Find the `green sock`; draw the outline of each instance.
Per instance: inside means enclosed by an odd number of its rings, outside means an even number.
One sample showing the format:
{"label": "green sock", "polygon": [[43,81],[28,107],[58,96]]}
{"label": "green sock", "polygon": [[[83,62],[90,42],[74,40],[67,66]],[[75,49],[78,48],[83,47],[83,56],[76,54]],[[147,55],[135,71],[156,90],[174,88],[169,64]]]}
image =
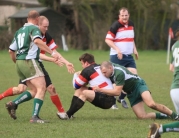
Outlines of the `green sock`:
{"label": "green sock", "polygon": [[42,105],[43,105],[43,100],[42,100],[35,98],[34,99],[34,105],[33,112],[33,116],[36,115],[38,116]]}
{"label": "green sock", "polygon": [[156,119],[165,119],[169,118],[166,114],[160,113],[156,113]]}
{"label": "green sock", "polygon": [[173,122],[168,124],[164,124],[162,125],[163,131],[164,132],[179,132],[179,128],[178,130],[179,126],[179,122],[177,121],[175,122]]}
{"label": "green sock", "polygon": [[11,102],[13,102],[17,105],[27,101],[31,99],[32,99],[31,93],[27,91],[24,92],[14,100]]}
{"label": "green sock", "polygon": [[178,115],[174,112],[172,112],[172,115],[170,116],[174,121],[175,119],[177,116]]}

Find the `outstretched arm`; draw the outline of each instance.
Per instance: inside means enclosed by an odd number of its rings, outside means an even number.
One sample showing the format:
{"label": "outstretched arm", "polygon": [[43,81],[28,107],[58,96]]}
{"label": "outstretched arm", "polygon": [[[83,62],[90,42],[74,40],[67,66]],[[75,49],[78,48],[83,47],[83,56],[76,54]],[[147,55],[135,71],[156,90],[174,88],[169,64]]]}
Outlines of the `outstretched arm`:
{"label": "outstretched arm", "polygon": [[54,50],[53,51],[61,58],[59,60],[66,65],[67,69],[69,73],[74,73],[75,71],[73,64],[66,60],[58,51]]}
{"label": "outstretched arm", "polygon": [[44,54],[40,53],[40,59],[43,60],[51,62],[53,62],[59,66],[61,66],[59,67],[63,66],[63,62],[62,64],[59,59],[56,59],[52,57],[47,56]]}

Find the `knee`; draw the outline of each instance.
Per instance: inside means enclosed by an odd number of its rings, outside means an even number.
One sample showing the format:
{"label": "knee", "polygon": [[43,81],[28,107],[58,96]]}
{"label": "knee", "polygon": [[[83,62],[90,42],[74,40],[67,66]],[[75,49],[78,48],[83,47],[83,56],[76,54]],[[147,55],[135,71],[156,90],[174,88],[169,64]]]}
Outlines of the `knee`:
{"label": "knee", "polygon": [[145,114],[141,114],[136,116],[138,117],[136,118],[141,119],[146,119],[146,115]]}
{"label": "knee", "polygon": [[23,91],[17,87],[13,87],[13,93],[14,95],[22,93]]}
{"label": "knee", "polygon": [[156,103],[155,102],[151,102],[148,104],[147,105],[149,108],[156,109]]}
{"label": "knee", "polygon": [[51,86],[50,84],[47,88],[47,90],[51,95],[55,95],[56,93],[55,87],[51,84]]}

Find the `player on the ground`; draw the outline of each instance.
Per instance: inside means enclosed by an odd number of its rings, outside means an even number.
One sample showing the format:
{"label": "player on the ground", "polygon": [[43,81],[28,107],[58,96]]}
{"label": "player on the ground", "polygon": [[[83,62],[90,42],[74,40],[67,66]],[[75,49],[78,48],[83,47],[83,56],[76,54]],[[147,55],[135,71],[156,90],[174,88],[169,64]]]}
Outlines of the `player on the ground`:
{"label": "player on the ground", "polygon": [[[113,89],[113,86],[110,80],[110,79],[107,78],[103,76],[100,70],[100,65],[96,64],[95,61],[94,56],[88,53],[84,53],[86,54],[81,55],[79,59],[83,68],[83,70],[78,74],[79,73],[74,74],[73,85],[74,89],[75,87],[75,92],[72,98],[71,104],[69,110],[66,112],[68,116],[68,118],[72,118],[74,114],[75,113],[81,108],[82,108],[85,102],[88,101],[95,106],[104,109],[109,109],[115,103],[115,99],[114,96],[110,96],[102,93],[100,92],[95,92],[93,91],[93,87],[97,86],[101,88],[101,89],[105,88],[106,89]],[[89,83],[89,87],[85,86]]]}
{"label": "player on the ground", "polygon": [[[112,95],[119,95],[123,89],[127,94],[127,96],[129,100],[131,106],[136,116],[140,119],[160,119],[169,118],[169,117],[174,120],[176,120],[178,119],[178,115],[174,112],[164,105],[156,103],[153,99],[144,80],[142,79],[137,75],[132,73],[126,68],[117,64],[112,63],[108,61],[104,61],[101,65],[101,71],[105,77],[109,78],[117,85],[113,88],[115,89],[102,89],[98,87],[95,87],[94,90],[105,94]],[[144,103],[149,107],[157,111],[161,112],[162,113],[158,113],[152,112],[148,113],[146,112],[144,107]]]}

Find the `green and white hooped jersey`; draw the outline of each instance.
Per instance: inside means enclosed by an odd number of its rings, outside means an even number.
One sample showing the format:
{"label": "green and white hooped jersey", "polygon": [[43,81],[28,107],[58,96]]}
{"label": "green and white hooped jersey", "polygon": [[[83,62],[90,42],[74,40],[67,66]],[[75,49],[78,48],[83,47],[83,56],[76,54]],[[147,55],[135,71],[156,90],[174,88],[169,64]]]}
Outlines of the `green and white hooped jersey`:
{"label": "green and white hooped jersey", "polygon": [[37,45],[34,44],[33,40],[36,38],[42,38],[41,33],[38,27],[39,26],[34,25],[30,23],[27,23],[15,33],[14,38],[10,46],[9,45],[9,49],[16,51],[17,51],[16,58],[17,60],[32,59],[39,59],[39,56],[40,50]]}
{"label": "green and white hooped jersey", "polygon": [[179,41],[176,41],[172,47],[171,62],[170,63],[174,65],[174,76],[173,81],[171,87],[171,89],[178,88],[179,88]]}
{"label": "green and white hooped jersey", "polygon": [[131,93],[134,89],[136,86],[136,85],[141,79],[139,76],[132,73],[127,69],[124,67],[117,64],[115,64],[113,63],[114,70],[113,74],[110,79],[112,79],[110,80],[116,84],[116,86],[120,86],[123,85],[123,90],[127,93]]}

